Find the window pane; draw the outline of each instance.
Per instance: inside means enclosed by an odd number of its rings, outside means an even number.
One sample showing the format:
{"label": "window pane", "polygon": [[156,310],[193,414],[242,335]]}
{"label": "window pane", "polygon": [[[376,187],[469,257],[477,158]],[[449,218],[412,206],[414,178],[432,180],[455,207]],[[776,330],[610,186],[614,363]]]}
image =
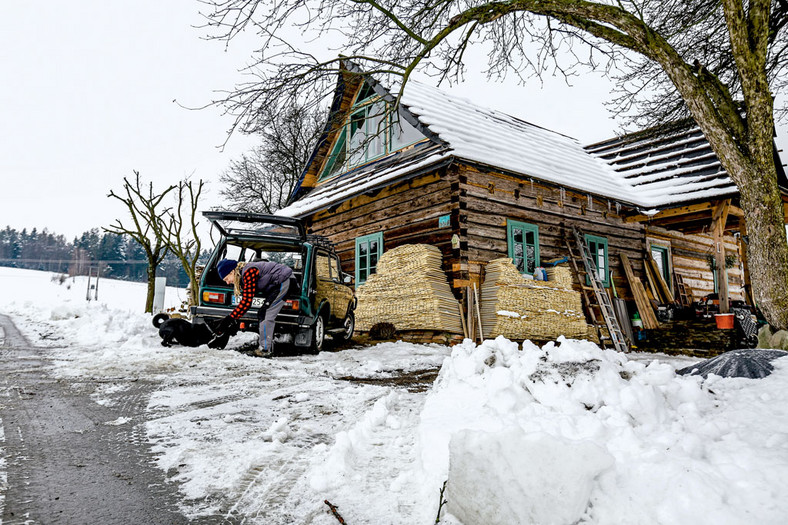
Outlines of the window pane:
{"label": "window pane", "polygon": [[525,269],[526,273],[534,273],[536,265],[535,264],[535,248],[532,244],[526,247],[526,258],[527,264],[526,262]]}
{"label": "window pane", "polygon": [[513,262],[519,272],[522,273],[524,272],[524,259],[522,258],[517,258],[513,259]]}
{"label": "window pane", "polygon": [[364,268],[360,268],[359,271],[359,282],[362,283],[366,281],[367,279],[367,270]]}
{"label": "window pane", "polygon": [[343,129],[338,140],[333,153],[324,172],[324,176],[329,176],[340,173],[345,170],[346,150],[346,130]]}
{"label": "window pane", "polygon": [[369,248],[369,244],[366,242],[362,242],[358,244],[359,252],[359,257],[362,258],[362,256],[365,260],[368,253]]}
{"label": "window pane", "polygon": [[523,245],[520,243],[518,243],[514,245],[514,258],[521,258],[524,256],[523,249]]}
{"label": "window pane", "polygon": [[352,167],[365,161],[365,142],[367,138],[365,129],[366,111],[365,108],[358,111],[351,116],[349,128],[350,128],[349,153],[349,165]]}
{"label": "window pane", "polygon": [[316,262],[317,277],[321,279],[330,279],[329,258],[323,255],[318,255]]}
{"label": "window pane", "polygon": [[513,228],[512,233],[512,237],[514,242],[520,245],[523,241],[523,233],[522,229],[518,228]]}
{"label": "window pane", "polygon": [[383,118],[385,116],[386,108],[385,104],[380,101],[372,105],[368,113],[367,128],[367,133],[369,138],[369,142],[367,146],[367,161],[385,154],[385,139],[387,131]]}
{"label": "window pane", "polygon": [[369,263],[370,268],[372,268],[376,267],[378,260],[378,256],[379,254],[376,247],[378,243],[373,243],[374,248],[372,248],[370,252]]}

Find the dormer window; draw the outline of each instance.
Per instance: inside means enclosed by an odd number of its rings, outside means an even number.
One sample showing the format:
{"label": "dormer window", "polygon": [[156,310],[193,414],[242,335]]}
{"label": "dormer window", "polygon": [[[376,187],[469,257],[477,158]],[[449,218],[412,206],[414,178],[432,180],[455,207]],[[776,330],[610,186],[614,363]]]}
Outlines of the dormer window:
{"label": "dormer window", "polygon": [[424,135],[397,114],[387,114],[387,106],[383,98],[376,94],[369,84],[364,83],[354,103],[349,116],[338,135],[319,179],[324,180],[349,170],[424,139]]}

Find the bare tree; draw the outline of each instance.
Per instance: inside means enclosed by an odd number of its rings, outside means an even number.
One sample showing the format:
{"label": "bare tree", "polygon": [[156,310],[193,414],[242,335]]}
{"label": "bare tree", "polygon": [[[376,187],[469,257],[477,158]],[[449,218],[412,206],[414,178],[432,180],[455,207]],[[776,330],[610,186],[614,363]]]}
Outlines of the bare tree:
{"label": "bare tree", "polygon": [[145,312],[152,313],[155,286],[156,270],[158,265],[167,254],[168,248],[157,227],[157,221],[167,210],[162,208],[165,199],[170,192],[174,190],[176,186],[170,186],[160,193],[154,193],[152,181],[147,188],[143,188],[138,171],[134,171],[135,178],[133,182],[124,176],[123,190],[119,196],[112,189],[108,196],[117,199],[125,205],[131,217],[132,226],[125,226],[123,221],[117,218],[114,224],[103,228],[104,232],[131,236],[143,249],[148,262],[147,271],[147,292],[145,308]]}
{"label": "bare tree", "polygon": [[197,304],[199,293],[199,285],[197,271],[197,266],[201,251],[201,243],[197,230],[199,224],[198,219],[198,204],[204,185],[203,181],[199,180],[195,186],[191,180],[186,179],[180,182],[174,188],[177,201],[174,208],[170,208],[161,213],[152,224],[156,237],[163,241],[167,249],[177,257],[189,279],[189,306]]}
{"label": "bare tree", "polygon": [[228,202],[231,208],[243,211],[263,213],[272,213],[285,206],[306,164],[323,128],[323,116],[317,111],[296,105],[284,109],[279,115],[267,108],[267,117],[261,120],[266,123],[257,132],[262,142],[238,160],[234,160],[219,180],[224,185],[220,193]]}
{"label": "bare tree", "polygon": [[571,77],[581,66],[619,68],[622,93],[618,100],[620,110],[641,109],[634,118],[656,108],[655,119],[692,115],[739,190],[749,232],[748,252],[756,300],[771,325],[788,329],[788,245],[785,241],[784,218],[774,159],[774,93],[786,91],[788,0],[643,0],[639,1],[531,0],[488,1],[406,0],[279,0],[271,3],[258,0],[207,0],[207,24],[216,38],[231,39],[242,30],[256,30],[263,43],[254,70],[259,79],[238,87],[220,103],[237,115],[237,127],[254,129],[262,108],[282,108],[297,100],[317,100],[330,85],[329,76],[337,70],[338,59],[309,54],[309,45],[293,41],[293,35],[313,31],[310,37],[339,40],[346,53],[367,72],[400,76],[403,85],[417,68],[450,80],[462,77],[466,48],[481,45],[488,52],[490,76],[513,71],[522,78],[556,71]]}

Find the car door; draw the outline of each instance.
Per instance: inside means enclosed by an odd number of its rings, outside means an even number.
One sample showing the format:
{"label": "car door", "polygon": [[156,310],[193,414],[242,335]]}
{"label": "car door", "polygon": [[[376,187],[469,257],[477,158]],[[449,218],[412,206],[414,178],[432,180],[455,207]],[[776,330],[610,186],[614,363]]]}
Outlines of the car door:
{"label": "car door", "polygon": [[319,308],[321,304],[325,301],[329,304],[329,315],[334,316],[332,306],[335,293],[335,284],[331,275],[331,258],[328,252],[319,249],[315,257],[316,281],[315,304],[315,308]]}
{"label": "car door", "polygon": [[331,254],[331,274],[333,285],[332,306],[332,310],[337,319],[341,322],[345,317],[348,311],[349,306],[353,298],[353,293],[351,289],[342,282],[342,273],[339,258],[336,254]]}

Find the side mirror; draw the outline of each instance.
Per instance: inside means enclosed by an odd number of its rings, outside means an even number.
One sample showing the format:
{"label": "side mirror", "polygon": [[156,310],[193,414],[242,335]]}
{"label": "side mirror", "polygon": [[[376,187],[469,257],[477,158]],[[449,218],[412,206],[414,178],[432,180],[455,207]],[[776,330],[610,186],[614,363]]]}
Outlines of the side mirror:
{"label": "side mirror", "polygon": [[353,279],[353,278],[351,275],[347,274],[346,273],[343,279],[343,283],[348,285],[352,283]]}

